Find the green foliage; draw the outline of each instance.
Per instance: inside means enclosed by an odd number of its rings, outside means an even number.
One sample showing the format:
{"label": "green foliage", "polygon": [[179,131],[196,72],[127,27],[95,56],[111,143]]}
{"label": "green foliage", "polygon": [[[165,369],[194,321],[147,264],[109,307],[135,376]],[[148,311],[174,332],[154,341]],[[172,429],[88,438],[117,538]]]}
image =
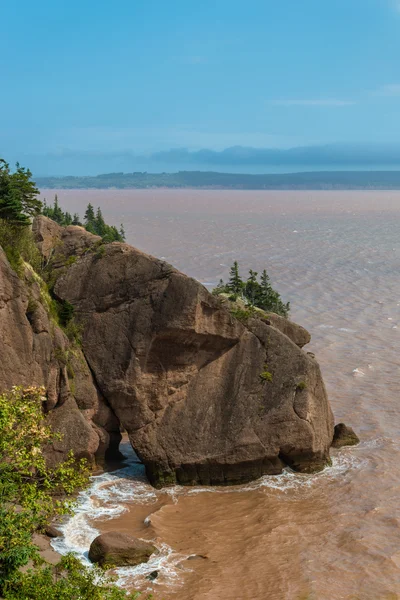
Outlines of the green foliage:
{"label": "green foliage", "polygon": [[[16,387],[9,392],[0,395],[0,594],[3,590],[8,580],[14,576],[16,570],[27,563],[29,559],[38,559],[37,551],[31,540],[32,533],[45,525],[52,516],[65,513],[68,509],[68,497],[79,487],[86,483],[88,473],[85,461],[76,461],[71,453],[67,459],[54,468],[48,467],[43,452],[44,448],[60,437],[51,431],[43,414],[42,405],[45,400],[44,389],[32,387],[25,389]],[[55,500],[54,495],[65,495],[66,500]]]}
{"label": "green foliage", "polygon": [[235,296],[241,295],[244,288],[244,284],[239,274],[239,269],[238,262],[234,260],[234,263],[230,271],[230,277],[228,282],[227,287],[231,293]]}
{"label": "green foliage", "polygon": [[231,315],[238,320],[242,322],[246,321],[250,318],[254,316],[254,309],[253,307],[249,307],[245,309],[239,307],[235,307],[230,310]]}
{"label": "green foliage", "polygon": [[63,331],[67,336],[70,342],[74,343],[81,347],[82,344],[82,339],[83,327],[78,323],[76,321],[74,317],[72,317],[65,326],[62,326]]}
{"label": "green foliage", "polygon": [[36,270],[40,270],[42,263],[41,255],[36,246],[31,229],[28,227],[22,227],[4,219],[0,218],[0,245],[3,249],[12,268],[21,277],[24,271],[24,263],[30,263]]}
{"label": "green foliage", "polygon": [[[25,573],[17,572],[7,584],[4,593],[4,600],[121,600],[126,599],[135,600],[139,598],[139,593],[130,594],[120,589],[113,584],[113,580],[109,577],[99,568],[94,567],[89,569],[85,567],[72,555],[66,555],[54,568],[50,566],[31,569]],[[150,599],[150,595],[142,600]]]}
{"label": "green foliage", "polygon": [[297,390],[301,391],[307,389],[307,383],[305,381],[301,381],[297,384],[296,389]]}
{"label": "green foliage", "polygon": [[273,377],[271,373],[268,369],[268,365],[266,363],[264,366],[264,370],[259,376],[262,382],[271,382],[273,381]]}
{"label": "green foliage", "polygon": [[4,159],[0,159],[0,218],[15,227],[27,227],[30,223],[30,217],[40,212],[42,204],[37,197],[39,192],[35,184],[31,179],[32,175],[30,171],[22,167],[17,162],[15,171],[11,172],[9,165]]}
{"label": "green foliage", "polygon": [[[32,534],[46,525],[52,517],[70,512],[71,500],[75,491],[87,483],[89,473],[85,460],[75,461],[72,452],[66,460],[51,469],[46,463],[43,450],[61,436],[51,431],[42,410],[42,404],[46,400],[44,388],[33,387],[25,389],[17,387],[0,395],[0,596],[6,600],[101,600],[138,599],[138,593],[129,594],[116,587],[108,576],[98,568],[86,568],[72,555],[64,557],[55,567],[44,562],[32,540]],[[31,569],[20,571],[29,560],[33,561]]]}
{"label": "green foliage", "polygon": [[[114,241],[125,242],[125,232],[122,224],[119,231],[115,226],[108,225],[105,221],[100,208],[95,213],[93,205],[89,203],[84,214],[84,221],[83,225],[89,232],[102,237],[104,243],[110,243]],[[52,219],[62,226],[73,225],[78,225],[82,226],[79,215],[76,213],[72,216],[67,212],[63,212],[59,205],[57,194],[55,196],[53,206],[44,203],[42,214]]]}
{"label": "green foliage", "polygon": [[58,302],[58,313],[60,325],[65,326],[70,322],[73,317],[74,312],[74,308],[72,304],[65,300],[61,300],[59,301]]}
{"label": "green foliage", "polygon": [[269,277],[265,269],[258,282],[258,273],[251,270],[249,272],[249,277],[245,283],[241,278],[239,272],[239,267],[236,260],[230,270],[230,277],[227,285],[221,280],[213,291],[214,295],[225,294],[229,294],[229,299],[235,301],[240,297],[249,307],[256,307],[266,311],[270,311],[285,317],[287,317],[290,309],[290,303],[284,303],[281,298],[278,292],[273,289],[271,285]]}
{"label": "green foliage", "polygon": [[104,244],[100,244],[97,249],[95,255],[97,258],[101,258],[104,256],[105,252],[105,246]]}

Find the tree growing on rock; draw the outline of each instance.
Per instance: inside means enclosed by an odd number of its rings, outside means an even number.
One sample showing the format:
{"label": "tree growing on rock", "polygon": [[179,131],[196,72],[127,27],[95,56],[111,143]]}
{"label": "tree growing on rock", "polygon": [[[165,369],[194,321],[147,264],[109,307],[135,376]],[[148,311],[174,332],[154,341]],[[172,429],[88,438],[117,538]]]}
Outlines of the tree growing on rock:
{"label": "tree growing on rock", "polygon": [[31,178],[32,174],[29,170],[22,167],[17,162],[15,171],[11,172],[9,164],[4,159],[0,159],[0,218],[7,222],[11,225],[19,227],[27,227],[30,223],[30,218],[41,211],[42,204],[38,197],[39,192]]}
{"label": "tree growing on rock", "polygon": [[284,303],[281,298],[279,293],[273,288],[266,270],[264,269],[258,281],[258,273],[250,269],[246,282],[243,282],[239,272],[239,266],[236,260],[230,270],[230,277],[228,283],[224,283],[222,278],[213,291],[214,295],[227,294],[233,300],[240,298],[249,306],[259,308],[265,311],[270,311],[283,316],[287,317],[290,309],[290,303]]}

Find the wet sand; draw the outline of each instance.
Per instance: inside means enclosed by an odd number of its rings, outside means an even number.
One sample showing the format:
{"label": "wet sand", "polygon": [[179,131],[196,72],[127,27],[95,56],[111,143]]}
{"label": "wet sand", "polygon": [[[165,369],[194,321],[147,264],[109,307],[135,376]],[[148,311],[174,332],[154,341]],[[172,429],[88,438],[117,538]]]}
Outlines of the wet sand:
{"label": "wet sand", "polygon": [[[82,215],[88,202],[101,207],[107,220],[118,225],[123,220],[128,242],[169,262],[210,287],[226,276],[230,265],[236,258],[243,270],[268,268],[273,284],[292,305],[291,317],[312,332],[312,342],[306,349],[315,353],[320,362],[336,420],[353,425],[361,439],[361,445],[334,453],[334,466],[318,476],[285,475],[260,480],[250,485],[229,489],[178,488],[157,492],[146,483],[139,464],[96,480],[91,496],[83,498],[82,510],[67,526],[64,550],[68,547],[83,552],[98,531],[118,529],[155,540],[162,552],[146,569],[160,568],[160,575],[154,583],[147,581],[145,567],[120,573],[125,584],[154,591],[157,598],[185,597],[190,600],[298,600],[308,598],[319,600],[345,599],[374,600],[400,598],[400,422],[399,399],[400,386],[399,353],[400,319],[400,192],[242,192],[182,190],[110,190],[76,191],[58,191],[61,206]],[[188,561],[187,557],[196,553],[207,557]],[[50,200],[55,191],[44,193]]]}

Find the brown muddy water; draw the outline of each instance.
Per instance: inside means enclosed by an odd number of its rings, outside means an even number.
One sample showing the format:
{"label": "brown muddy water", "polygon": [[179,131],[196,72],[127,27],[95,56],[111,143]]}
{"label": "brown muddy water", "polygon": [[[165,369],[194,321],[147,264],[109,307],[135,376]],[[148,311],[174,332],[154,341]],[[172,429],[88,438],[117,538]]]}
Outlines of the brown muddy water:
{"label": "brown muddy water", "polygon": [[[375,600],[400,598],[400,192],[275,192],[138,190],[62,191],[57,192],[62,206],[82,214],[87,203],[101,206],[108,222],[125,224],[128,242],[167,261],[210,287],[227,275],[229,265],[237,258],[244,274],[249,267],[259,271],[265,267],[282,296],[292,304],[292,318],[309,329],[313,339],[307,350],[315,352],[321,365],[336,420],[353,426],[362,440],[360,446],[333,452],[333,466],[316,476],[302,476],[288,472],[234,488],[176,488],[154,491],[144,479],[143,468],[125,446],[131,460],[123,469],[94,478],[92,488],[81,496],[79,511],[64,525],[64,538],[55,542],[59,551],[76,550],[84,557],[90,543],[99,531],[120,530],[154,541],[161,551],[148,565],[119,571],[121,585],[154,592],[156,598],[195,600],[340,600]],[[157,568],[159,577],[152,584],[145,576]],[[48,201],[55,191],[45,191]]]}

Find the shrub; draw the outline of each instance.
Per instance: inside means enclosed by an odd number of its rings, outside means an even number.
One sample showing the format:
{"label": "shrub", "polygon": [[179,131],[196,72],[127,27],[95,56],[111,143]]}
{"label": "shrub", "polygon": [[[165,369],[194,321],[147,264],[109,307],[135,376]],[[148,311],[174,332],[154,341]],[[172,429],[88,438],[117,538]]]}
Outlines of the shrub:
{"label": "shrub", "polygon": [[0,218],[0,245],[3,249],[12,268],[20,277],[23,275],[25,262],[31,264],[34,269],[38,271],[41,269],[42,263],[41,255],[36,246],[33,236],[32,231],[30,227],[22,227],[16,226]]}
{"label": "shrub", "polygon": [[271,373],[270,373],[268,369],[268,364],[264,365],[264,370],[259,376],[262,382],[271,382],[273,381],[273,377]]}
{"label": "shrub", "polygon": [[296,389],[300,391],[307,389],[307,383],[305,381],[301,381],[297,384]]}
{"label": "shrub", "polygon": [[[127,598],[134,600],[139,596],[135,593],[129,594],[115,586],[110,578],[97,568],[86,568],[73,556],[65,556],[55,567],[44,562],[32,540],[32,534],[46,525],[50,518],[70,512],[73,492],[87,483],[89,471],[85,460],[77,461],[71,453],[67,459],[51,469],[47,465],[43,453],[44,448],[60,437],[49,428],[42,410],[42,403],[46,400],[43,388],[34,387],[26,388],[15,387],[10,391],[0,395],[0,596],[6,600],[91,600],[120,600]],[[34,567],[24,572],[20,570],[30,559]]]}

